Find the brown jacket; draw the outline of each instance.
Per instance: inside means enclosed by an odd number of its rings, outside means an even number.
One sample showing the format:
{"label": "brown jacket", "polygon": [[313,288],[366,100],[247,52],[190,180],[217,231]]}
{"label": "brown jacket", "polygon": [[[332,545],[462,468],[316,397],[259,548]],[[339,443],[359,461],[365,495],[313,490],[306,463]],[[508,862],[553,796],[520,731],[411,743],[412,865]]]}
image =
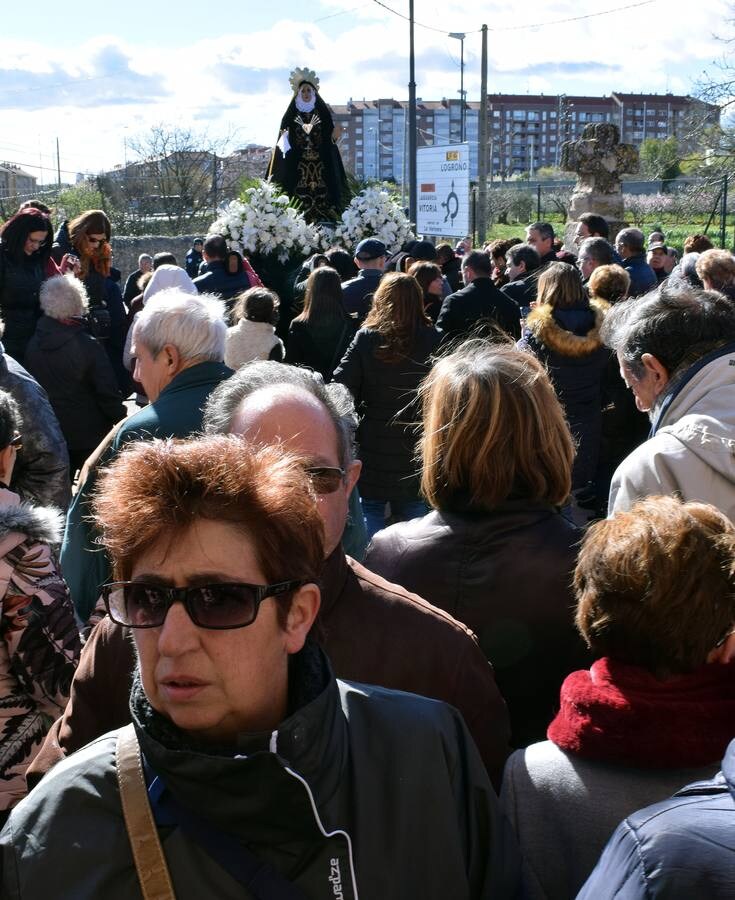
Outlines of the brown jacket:
{"label": "brown jacket", "polygon": [[[342,553],[341,547],[327,559],[322,580],[322,606],[319,618],[325,649],[339,678],[421,694],[450,703],[461,712],[475,740],[494,784],[499,786],[503,765],[509,751],[510,728],[506,707],[495,683],[493,671],[470,631],[450,615],[376,575]],[[28,772],[29,784],[34,785],[55,763],[97,737],[130,721],[128,701],[135,658],[133,644],[123,628],[105,618],[95,627],[83,651],[65,714],[52,726],[45,743]]]}

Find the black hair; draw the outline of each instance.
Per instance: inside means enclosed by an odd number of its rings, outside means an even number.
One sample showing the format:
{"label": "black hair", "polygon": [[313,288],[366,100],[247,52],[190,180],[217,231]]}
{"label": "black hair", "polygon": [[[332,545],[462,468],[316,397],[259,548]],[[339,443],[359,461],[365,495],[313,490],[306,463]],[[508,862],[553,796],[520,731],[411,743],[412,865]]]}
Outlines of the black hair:
{"label": "black hair", "polygon": [[221,235],[210,235],[204,242],[203,248],[204,252],[210,259],[217,260],[224,260],[228,249],[226,239]]}
{"label": "black hair", "polygon": [[529,244],[523,243],[511,246],[506,252],[506,259],[510,261],[512,265],[518,266],[521,262],[525,263],[526,272],[530,273],[539,267],[541,263],[539,254],[535,248]]}
{"label": "black hair", "polygon": [[537,231],[542,240],[552,240],[555,238],[555,234],[552,224],[545,222],[536,222],[528,226],[528,230]]}
{"label": "black hair", "polygon": [[609,240],[609,226],[605,218],[599,215],[592,213],[583,213],[579,218],[579,222],[584,224],[588,229],[591,236],[599,236]]}
{"label": "black hair", "polygon": [[178,264],[176,258],[172,252],[159,252],[154,255],[153,260],[153,269],[154,271],[163,265],[172,265],[177,266]]}
{"label": "black hair", "polygon": [[16,434],[20,432],[22,422],[20,411],[18,405],[10,393],[4,390],[0,390],[0,451],[6,449],[14,438]]}
{"label": "black hair", "polygon": [[462,268],[468,267],[480,275],[489,277],[492,271],[492,261],[489,255],[482,251],[475,250],[465,255],[462,260]]}

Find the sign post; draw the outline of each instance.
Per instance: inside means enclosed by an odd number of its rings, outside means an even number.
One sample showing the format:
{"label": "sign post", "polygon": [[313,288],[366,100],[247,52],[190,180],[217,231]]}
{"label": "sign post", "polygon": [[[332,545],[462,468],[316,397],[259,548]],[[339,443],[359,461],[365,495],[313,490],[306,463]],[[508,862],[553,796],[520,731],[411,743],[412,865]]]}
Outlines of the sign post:
{"label": "sign post", "polygon": [[417,186],[418,190],[416,228],[419,234],[441,237],[454,237],[463,238],[469,234],[470,222],[470,202],[469,198],[470,176],[470,162],[469,145],[465,143],[421,148],[417,151]]}

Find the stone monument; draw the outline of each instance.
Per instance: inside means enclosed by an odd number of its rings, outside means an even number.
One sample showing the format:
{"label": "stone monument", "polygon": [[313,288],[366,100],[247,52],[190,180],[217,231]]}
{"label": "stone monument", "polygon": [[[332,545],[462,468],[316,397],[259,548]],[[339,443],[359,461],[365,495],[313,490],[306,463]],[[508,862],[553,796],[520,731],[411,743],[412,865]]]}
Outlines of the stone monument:
{"label": "stone monument", "polygon": [[561,149],[561,169],[577,173],[577,182],[571,199],[565,233],[565,246],[572,247],[577,220],[582,213],[591,212],[601,215],[609,222],[611,242],[621,227],[625,228],[621,175],[639,172],[639,152],[633,145],[620,143],[619,127],[611,122],[586,125],[579,140],[564,142]]}

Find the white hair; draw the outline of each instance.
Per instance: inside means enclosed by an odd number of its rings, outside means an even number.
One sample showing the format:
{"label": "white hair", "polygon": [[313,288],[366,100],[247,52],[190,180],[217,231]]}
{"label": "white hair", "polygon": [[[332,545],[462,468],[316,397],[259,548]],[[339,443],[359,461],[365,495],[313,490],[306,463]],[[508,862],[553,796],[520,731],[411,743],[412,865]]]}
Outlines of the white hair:
{"label": "white hair", "polygon": [[160,292],[150,299],[137,317],[133,339],[135,343],[141,342],[154,357],[168,344],[174,345],[184,360],[223,361],[227,329],[224,303],[216,296],[211,294],[191,295],[177,288],[169,288]]}
{"label": "white hair", "polygon": [[153,263],[153,257],[148,254],[144,253],[139,255],[138,260],[138,265],[139,269],[143,261],[148,261]]}
{"label": "white hair", "polygon": [[66,274],[52,277],[43,282],[40,291],[40,304],[44,313],[51,318],[58,320],[81,316],[87,312],[88,306],[88,295],[84,284],[72,274]]}

